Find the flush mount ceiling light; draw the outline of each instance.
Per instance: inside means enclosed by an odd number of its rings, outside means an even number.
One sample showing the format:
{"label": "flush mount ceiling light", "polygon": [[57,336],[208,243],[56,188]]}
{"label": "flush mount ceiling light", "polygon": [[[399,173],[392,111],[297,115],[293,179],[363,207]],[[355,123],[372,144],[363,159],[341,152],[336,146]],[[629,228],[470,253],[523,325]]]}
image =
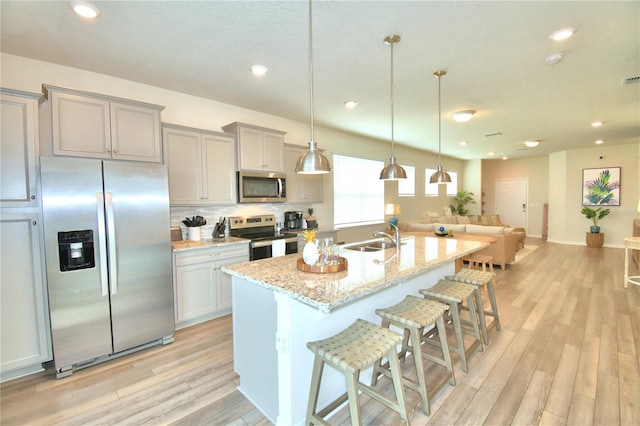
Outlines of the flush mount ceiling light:
{"label": "flush mount ceiling light", "polygon": [[344,106],[349,109],[351,109],[355,108],[358,104],[358,102],[354,100],[348,100],[344,102]]}
{"label": "flush mount ceiling light", "polygon": [[465,111],[461,111],[455,112],[452,115],[452,116],[456,122],[466,122],[470,120],[476,111],[472,110],[463,110]]}
{"label": "flush mount ceiling light", "polygon": [[460,144],[458,145],[465,146],[466,146],[470,143],[467,141],[462,141],[458,143]]}
{"label": "flush mount ceiling light", "polygon": [[431,175],[430,179],[430,183],[439,183],[437,184],[449,183],[451,182],[451,178],[449,174],[443,169],[441,162],[441,79],[446,75],[446,71],[441,70],[433,73],[433,74],[438,80],[438,164],[436,172]]}
{"label": "flush mount ceiling light", "polygon": [[575,33],[575,29],[568,27],[570,28],[566,28],[559,30],[558,30],[550,34],[549,38],[555,41],[560,41],[565,40],[569,38]]}
{"label": "flush mount ceiling light", "polygon": [[595,121],[589,124],[593,127],[599,127],[603,125],[603,122],[601,121]]}
{"label": "flush mount ceiling light", "polygon": [[268,69],[266,66],[258,64],[250,66],[250,69],[253,75],[257,77],[261,77],[265,75],[267,73]]}
{"label": "flush mount ceiling light", "polygon": [[100,10],[92,4],[85,1],[79,0],[74,0],[70,2],[70,6],[75,13],[85,18],[94,19],[100,16],[101,14]]}
{"label": "flush mount ceiling light", "polygon": [[526,141],[524,142],[525,146],[526,146],[530,148],[537,147],[539,145],[539,141]]}
{"label": "flush mount ceiling light", "polygon": [[391,47],[391,68],[390,77],[391,83],[390,87],[391,111],[391,148],[392,146],[390,161],[388,165],[384,167],[380,174],[380,180],[388,180],[407,179],[406,172],[400,165],[396,163],[396,159],[394,155],[394,86],[393,61],[394,57],[393,53],[393,49],[396,44],[400,42],[401,38],[400,36],[395,34],[390,36],[385,37],[384,42]]}
{"label": "flush mount ceiling light", "polygon": [[313,50],[312,27],[312,5],[311,0],[309,0],[309,75],[310,97],[310,121],[311,137],[308,143],[308,149],[298,160],[294,171],[298,174],[326,174],[331,172],[330,164],[326,157],[317,149],[317,144],[314,138],[314,124],[313,101]]}
{"label": "flush mount ceiling light", "polygon": [[605,142],[601,139],[597,140],[596,139],[595,144],[602,144]]}

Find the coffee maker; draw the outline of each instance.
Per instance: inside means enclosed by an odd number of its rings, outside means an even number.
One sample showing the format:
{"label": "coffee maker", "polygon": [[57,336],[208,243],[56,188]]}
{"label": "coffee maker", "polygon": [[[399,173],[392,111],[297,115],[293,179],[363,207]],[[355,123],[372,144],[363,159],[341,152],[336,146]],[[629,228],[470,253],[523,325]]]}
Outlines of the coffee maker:
{"label": "coffee maker", "polygon": [[303,213],[299,211],[289,211],[284,213],[284,227],[290,230],[302,229],[302,225]]}

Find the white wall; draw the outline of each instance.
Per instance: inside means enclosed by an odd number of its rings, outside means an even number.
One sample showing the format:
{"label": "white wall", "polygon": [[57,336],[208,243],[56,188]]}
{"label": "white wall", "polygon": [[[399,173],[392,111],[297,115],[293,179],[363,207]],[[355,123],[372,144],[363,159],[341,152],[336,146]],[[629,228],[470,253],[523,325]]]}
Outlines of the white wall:
{"label": "white wall", "polygon": [[585,245],[585,235],[592,223],[581,214],[582,204],[582,170],[588,168],[621,167],[621,183],[620,207],[610,206],[611,213],[600,222],[601,232],[605,233],[605,246],[614,247],[624,247],[624,237],[632,236],[632,219],[640,217],[637,208],[640,197],[640,143],[615,146],[603,146],[557,153],[551,156],[549,185],[550,203],[549,213],[557,223],[549,229],[549,241],[570,244]]}

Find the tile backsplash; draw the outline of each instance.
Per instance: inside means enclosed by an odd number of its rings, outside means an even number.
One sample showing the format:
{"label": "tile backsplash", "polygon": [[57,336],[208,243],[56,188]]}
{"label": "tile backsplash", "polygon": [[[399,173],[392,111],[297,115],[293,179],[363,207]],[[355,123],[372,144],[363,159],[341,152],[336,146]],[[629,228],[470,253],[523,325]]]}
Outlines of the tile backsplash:
{"label": "tile backsplash", "polygon": [[307,209],[313,205],[282,203],[266,203],[262,204],[241,204],[225,206],[206,206],[170,207],[171,219],[171,226],[178,226],[182,229],[183,239],[186,239],[186,226],[181,222],[187,217],[191,217],[199,215],[203,217],[207,220],[207,224],[202,227],[202,239],[211,239],[213,230],[220,217],[265,215],[272,214],[275,216],[277,222],[284,222],[284,211],[302,211],[304,216],[308,216]]}

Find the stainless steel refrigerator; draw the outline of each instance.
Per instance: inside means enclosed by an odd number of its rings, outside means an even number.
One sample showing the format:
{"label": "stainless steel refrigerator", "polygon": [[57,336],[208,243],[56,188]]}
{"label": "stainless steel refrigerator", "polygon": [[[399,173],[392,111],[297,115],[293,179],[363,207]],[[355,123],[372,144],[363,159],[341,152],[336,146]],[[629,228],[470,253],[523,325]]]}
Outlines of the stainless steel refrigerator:
{"label": "stainless steel refrigerator", "polygon": [[74,369],[107,359],[130,350],[173,341],[174,325],[167,167],[159,164],[56,157],[41,157],[41,175],[47,276],[55,369],[58,377],[70,375]]}

